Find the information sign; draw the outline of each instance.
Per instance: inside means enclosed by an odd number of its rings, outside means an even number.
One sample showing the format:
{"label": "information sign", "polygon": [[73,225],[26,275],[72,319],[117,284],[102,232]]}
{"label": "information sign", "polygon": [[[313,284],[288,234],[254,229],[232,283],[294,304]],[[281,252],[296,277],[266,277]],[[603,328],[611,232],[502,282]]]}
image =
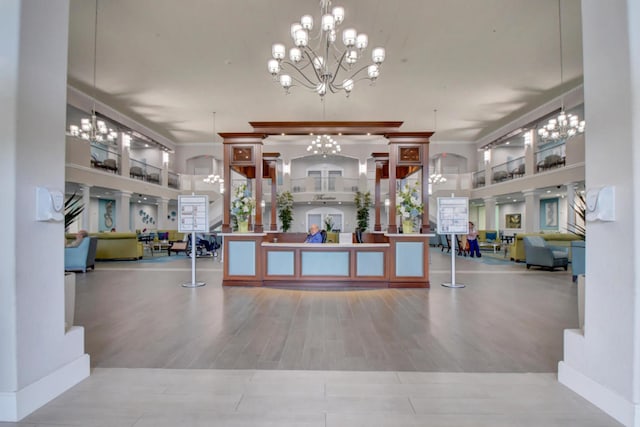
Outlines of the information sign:
{"label": "information sign", "polygon": [[438,234],[467,234],[468,232],[469,213],[467,197],[437,197],[437,230]]}
{"label": "information sign", "polygon": [[178,231],[183,233],[200,232],[208,232],[209,228],[208,207],[209,207],[207,195],[193,195],[189,196],[185,195],[178,195]]}

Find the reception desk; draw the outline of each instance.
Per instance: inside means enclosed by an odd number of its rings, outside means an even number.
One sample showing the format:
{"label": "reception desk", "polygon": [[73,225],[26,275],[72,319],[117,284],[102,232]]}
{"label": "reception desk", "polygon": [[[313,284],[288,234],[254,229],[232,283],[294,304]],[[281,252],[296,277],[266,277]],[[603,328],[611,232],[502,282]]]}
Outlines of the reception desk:
{"label": "reception desk", "polygon": [[223,235],[225,260],[224,265],[223,286],[263,286],[321,288],[345,288],[358,287],[375,288],[398,287],[429,287],[428,234],[388,234],[375,236],[375,243],[350,243],[340,244],[330,243],[320,244],[281,242],[282,233],[231,233]]}

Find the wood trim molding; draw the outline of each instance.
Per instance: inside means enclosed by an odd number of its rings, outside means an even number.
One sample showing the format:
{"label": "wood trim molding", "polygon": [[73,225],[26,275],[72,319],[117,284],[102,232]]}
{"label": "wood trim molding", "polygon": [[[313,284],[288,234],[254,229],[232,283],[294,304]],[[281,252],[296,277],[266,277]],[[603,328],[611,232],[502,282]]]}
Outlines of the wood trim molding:
{"label": "wood trim molding", "polygon": [[249,122],[255,132],[261,132],[265,134],[272,135],[286,134],[289,135],[306,135],[310,132],[319,133],[336,134],[341,133],[345,135],[359,135],[369,133],[383,135],[387,133],[393,132],[404,123],[400,121],[314,121],[288,122]]}

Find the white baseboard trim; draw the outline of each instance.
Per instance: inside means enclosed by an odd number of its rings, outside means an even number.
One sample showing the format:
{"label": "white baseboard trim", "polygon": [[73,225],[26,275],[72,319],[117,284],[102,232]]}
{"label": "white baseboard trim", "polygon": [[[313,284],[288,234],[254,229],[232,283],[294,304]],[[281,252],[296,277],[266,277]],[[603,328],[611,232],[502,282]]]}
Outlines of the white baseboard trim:
{"label": "white baseboard trim", "polygon": [[71,362],[48,375],[16,392],[4,392],[0,393],[0,421],[15,422],[19,421],[25,417],[89,376],[90,372],[90,358],[88,354],[84,354],[77,359]]}
{"label": "white baseboard trim", "polygon": [[640,418],[636,415],[640,414],[640,408],[636,405],[614,392],[581,373],[562,361],[558,365],[558,381],[599,408],[618,421],[626,426],[631,426],[640,427]]}

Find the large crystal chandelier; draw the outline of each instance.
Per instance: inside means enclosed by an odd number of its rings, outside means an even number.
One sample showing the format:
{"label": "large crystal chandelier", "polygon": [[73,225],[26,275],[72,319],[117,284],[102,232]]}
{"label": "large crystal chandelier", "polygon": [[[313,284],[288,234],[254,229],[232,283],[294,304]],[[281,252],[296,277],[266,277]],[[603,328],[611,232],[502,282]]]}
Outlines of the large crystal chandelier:
{"label": "large crystal chandelier", "polygon": [[327,157],[327,155],[336,154],[341,152],[341,148],[339,144],[329,135],[324,134],[322,135],[317,135],[311,142],[307,148],[307,152],[314,154],[321,155],[324,157]]}
{"label": "large crystal chandelier", "polygon": [[429,175],[428,182],[431,184],[438,184],[443,183],[447,181],[445,177],[442,174],[438,173],[433,173]]}
{"label": "large crystal chandelier", "polygon": [[368,35],[359,33],[353,28],[347,28],[342,31],[342,42],[345,47],[343,51],[335,44],[338,37],[337,31],[345,16],[344,8],[338,6],[331,8],[331,0],[320,0],[321,16],[320,25],[316,25],[316,31],[314,31],[314,18],[310,15],[302,16],[300,22],[292,23],[290,31],[295,47],[290,48],[287,60],[285,44],[277,43],[272,45],[272,59],[268,61],[268,71],[289,94],[289,88],[297,84],[314,91],[322,97],[329,91],[332,93],[343,92],[348,96],[358,80],[368,80],[373,84],[379,75],[381,63],[385,60],[385,49],[381,47],[374,48],[371,53],[372,63],[362,66],[356,65],[368,46]]}
{"label": "large crystal chandelier", "polygon": [[[538,129],[538,136],[542,143],[553,142],[557,142],[562,143],[579,133],[583,133],[585,128],[585,121],[580,119],[576,114],[566,114],[564,107],[564,95],[561,98],[561,109],[558,116],[550,119],[547,124]],[[564,78],[563,71],[563,49],[562,26],[561,0],[558,0],[559,43],[560,51],[560,87],[562,87]]]}
{"label": "large crystal chandelier", "polygon": [[95,104],[96,82],[97,48],[98,16],[98,0],[96,0],[95,9],[94,34],[93,71],[93,105],[90,118],[82,118],[80,126],[74,125],[70,125],[69,130],[70,135],[84,139],[92,143],[115,142],[118,136],[118,132],[113,129],[107,127],[106,123],[102,120],[97,119]]}

